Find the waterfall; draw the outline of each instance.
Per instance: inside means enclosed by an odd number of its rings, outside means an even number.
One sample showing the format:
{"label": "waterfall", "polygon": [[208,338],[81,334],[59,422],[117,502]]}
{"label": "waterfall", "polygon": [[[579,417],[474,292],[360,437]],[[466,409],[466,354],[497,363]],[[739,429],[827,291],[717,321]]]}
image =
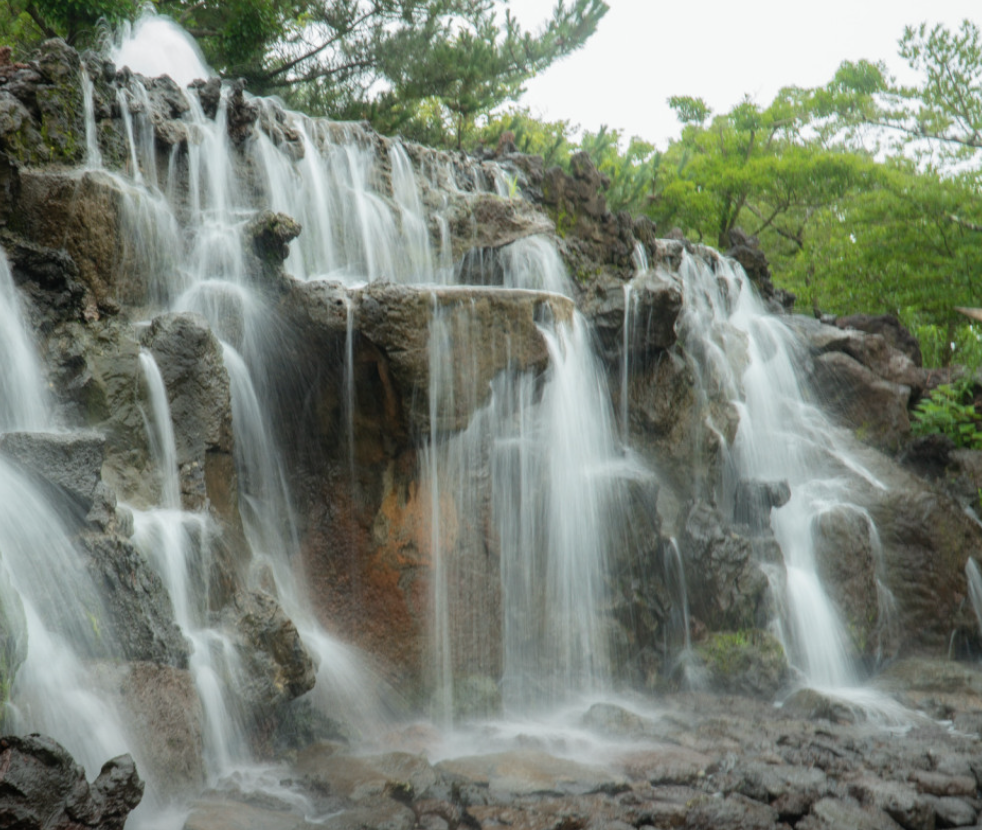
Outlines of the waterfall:
{"label": "waterfall", "polygon": [[972,557],[968,557],[965,569],[970,603],[978,624],[980,636],[982,636],[982,573],[976,560]]}
{"label": "waterfall", "polygon": [[0,431],[29,430],[45,429],[49,424],[47,396],[36,348],[25,328],[23,312],[5,253],[0,248]]}
{"label": "waterfall", "polygon": [[[705,396],[721,395],[737,404],[740,420],[735,443],[729,448],[725,491],[731,495],[738,480],[788,481],[791,492],[790,502],[772,513],[773,530],[784,555],[787,577],[782,628],[789,657],[804,673],[810,684],[831,689],[855,686],[858,680],[850,660],[847,633],[818,576],[812,533],[812,519],[834,504],[854,507],[847,482],[829,462],[827,448],[835,444],[835,430],[822,413],[808,401],[799,381],[795,337],[779,318],[766,314],[742,269],[721,257],[714,258],[712,267],[700,258],[685,255],[680,271],[686,299],[679,333],[688,353],[694,356],[694,366]],[[870,479],[859,463],[840,456],[839,460]]]}
{"label": "waterfall", "polygon": [[[469,719],[545,712],[614,690],[618,653],[611,630],[620,623],[618,560],[636,554],[669,591],[667,646],[691,652],[687,580],[680,548],[655,534],[658,516],[637,516],[656,513],[655,476],[629,451],[629,397],[641,282],[623,285],[624,320],[617,411],[585,317],[549,304],[577,295],[555,240],[537,235],[479,252],[490,286],[452,290],[460,215],[435,188],[457,189],[498,205],[514,196],[514,183],[501,167],[423,153],[412,145],[381,139],[357,124],[336,124],[287,112],[274,100],[249,100],[262,120],[251,136],[230,138],[238,99],[226,85],[217,103],[202,89],[187,90],[186,141],[158,160],[145,81],[134,75],[117,94],[129,161],[123,174],[102,169],[91,82],[85,81],[87,177],[112,184],[121,210],[120,267],[142,285],[123,301],[136,319],[168,311],[201,313],[220,344],[234,424],[234,474],[224,468],[237,497],[235,516],[187,510],[167,387],[151,351],[141,352],[143,419],[152,459],[146,482],[154,506],[134,511],[133,542],[168,587],[173,618],[191,644],[190,669],[203,710],[205,766],[210,787],[232,778],[246,791],[256,770],[250,707],[239,694],[250,678],[226,610],[243,595],[262,593],[293,622],[316,667],[317,684],[304,702],[364,735],[385,727],[385,682],[358,650],[330,633],[314,613],[316,582],[302,573],[318,530],[310,527],[338,505],[289,466],[313,444],[286,456],[280,443],[295,423],[316,423],[330,480],[370,506],[369,474],[356,469],[356,440],[375,427],[358,409],[375,390],[357,385],[377,366],[380,386],[406,382],[381,377],[391,355],[370,355],[370,283],[388,281],[429,298],[424,378],[391,408],[407,410],[397,449],[380,451],[378,491],[402,475],[395,499],[414,500],[414,553],[391,570],[427,600],[406,615],[428,631],[424,660],[432,718],[447,729]],[[683,255],[678,280],[686,295],[677,333],[691,361],[706,427],[724,447],[725,475],[716,496],[725,509],[741,480],[788,480],[793,498],[771,517],[788,573],[780,627],[790,659],[814,685],[837,688],[855,685],[845,628],[819,579],[811,521],[830,506],[852,505],[842,466],[878,485],[860,463],[833,449],[835,432],[799,386],[794,339],[782,322],[765,314],[742,270],[722,258]],[[19,729],[47,729],[92,765],[128,747],[114,715],[93,707],[87,657],[120,657],[97,633],[100,610],[54,506],[0,461],[0,598],[8,623],[30,642],[9,713]],[[344,290],[343,322],[308,356],[284,325],[291,291],[324,287],[294,284],[252,261],[249,226],[265,208],[289,214],[304,227],[284,262],[284,271],[303,283],[331,280]],[[26,335],[8,267],[0,257],[0,430],[44,428],[52,420],[33,345]],[[484,294],[536,300],[527,326],[542,354],[517,368],[511,340],[492,344],[508,354],[490,379],[482,374],[476,310]],[[162,71],[153,38],[166,42],[176,30],[143,17],[111,54],[148,75]],[[210,581],[225,542],[240,556],[228,598]],[[70,596],[43,596],[32,568],[71,574]],[[337,385],[322,400],[308,387],[292,398],[282,389],[305,380],[303,361],[317,363],[310,373]],[[741,416],[735,440],[711,418],[719,402],[731,404]],[[180,82],[211,74],[195,53],[183,53]],[[353,531],[372,537],[388,532],[381,511]],[[632,258],[638,276],[651,267],[640,246]],[[881,583],[880,609],[890,607]],[[330,313],[342,314],[337,293]]]}
{"label": "waterfall", "polygon": [[[96,690],[97,686],[82,659],[112,653],[112,645],[102,627],[105,612],[79,552],[73,547],[63,515],[71,510],[13,465],[0,457],[0,612],[3,630],[2,659],[5,669],[17,668],[2,718],[7,729],[21,732],[42,731],[55,735],[79,759],[91,776],[107,759],[127,750],[128,741],[116,712]],[[29,335],[5,254],[0,248],[0,433],[49,429],[52,419],[36,348]]]}

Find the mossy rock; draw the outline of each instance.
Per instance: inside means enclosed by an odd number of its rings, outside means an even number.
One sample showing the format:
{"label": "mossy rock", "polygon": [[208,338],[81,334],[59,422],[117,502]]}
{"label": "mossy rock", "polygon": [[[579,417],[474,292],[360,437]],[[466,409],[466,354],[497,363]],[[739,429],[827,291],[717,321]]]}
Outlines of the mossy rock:
{"label": "mossy rock", "polygon": [[780,642],[770,634],[762,630],[752,629],[733,632],[714,632],[695,647],[695,652],[704,665],[708,682],[713,691],[769,699],[774,697],[789,678],[789,667],[786,655]]}

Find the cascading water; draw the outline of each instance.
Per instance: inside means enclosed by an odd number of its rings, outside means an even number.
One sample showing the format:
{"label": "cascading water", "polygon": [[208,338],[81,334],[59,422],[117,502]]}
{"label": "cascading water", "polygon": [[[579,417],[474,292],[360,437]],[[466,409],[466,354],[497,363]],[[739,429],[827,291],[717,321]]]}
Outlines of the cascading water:
{"label": "cascading water", "polygon": [[979,633],[982,637],[982,571],[977,562],[973,557],[968,557],[966,564],[966,576],[968,587],[969,599],[978,624]]}
{"label": "cascading water", "polygon": [[[41,731],[56,735],[83,764],[89,774],[94,774],[107,759],[127,751],[128,740],[118,715],[100,693],[82,659],[111,655],[112,645],[99,626],[105,615],[97,592],[71,539],[59,507],[70,515],[71,510],[10,463],[0,458],[0,605],[6,636],[3,658],[5,667],[19,666],[3,717],[6,727],[22,732]],[[28,335],[5,253],[0,248],[0,433],[49,429],[52,421],[35,346]]]}
{"label": "cascading water", "polygon": [[[611,688],[609,552],[628,520],[627,493],[632,482],[653,477],[618,442],[614,411],[584,318],[535,317],[549,362],[541,374],[504,369],[483,390],[468,382],[480,343],[469,342],[465,291],[444,303],[435,287],[455,282],[449,220],[420,187],[422,175],[443,186],[492,189],[511,199],[515,186],[502,172],[418,158],[414,148],[379,140],[357,125],[337,125],[284,112],[272,101],[253,102],[267,120],[294,135],[292,148],[261,129],[238,148],[228,137],[230,92],[226,87],[213,116],[206,115],[204,95],[189,90],[186,151],[175,149],[160,176],[144,81],[134,76],[118,98],[129,145],[127,175],[88,171],[111,179],[120,191],[129,266],[146,277],[148,312],[191,311],[204,315],[221,343],[231,388],[239,507],[249,555],[245,580],[272,593],[318,664],[315,691],[324,712],[341,710],[368,727],[381,710],[372,690],[380,685],[353,650],[327,634],[314,618],[298,566],[300,542],[287,473],[274,431],[273,398],[282,332],[278,330],[275,289],[255,284],[244,243],[246,226],[264,206],[291,215],[304,227],[284,266],[300,280],[332,279],[346,286],[342,429],[349,476],[355,479],[357,290],[383,278],[434,292],[429,326],[428,429],[418,440],[418,480],[427,502],[432,588],[431,678],[435,715],[443,724],[496,712],[524,713]],[[705,394],[735,401],[741,417],[723,488],[727,500],[739,479],[789,480],[793,500],[773,515],[774,530],[786,555],[788,595],[783,623],[789,652],[813,684],[836,687],[854,683],[843,629],[816,575],[810,522],[824,505],[849,503],[846,488],[822,466],[830,429],[818,411],[805,403],[795,377],[792,338],[783,325],[764,315],[743,274],[719,259],[714,268],[684,257],[680,275],[687,299],[679,330]],[[246,725],[230,690],[243,671],[235,645],[214,618],[208,594],[210,542],[221,531],[207,514],[184,511],[167,392],[152,356],[141,356],[151,408],[144,415],[160,493],[155,507],[136,511],[134,542],[166,581],[177,622],[192,645],[191,669],[205,713],[206,760],[210,783],[253,763]],[[559,253],[545,237],[530,237],[487,254],[501,291],[572,293]],[[687,653],[689,632],[685,574],[673,545],[661,560],[680,615],[680,646]],[[621,440],[628,440],[628,358],[636,299],[629,284],[624,290],[624,361],[621,372]],[[117,46],[116,61],[153,75],[163,70],[141,63],[141,50],[128,41]],[[100,168],[94,118],[86,117],[90,168]],[[85,747],[97,764],[118,750],[112,738]],[[0,362],[0,392],[20,383],[7,360]],[[25,724],[42,723],[78,752],[59,722],[24,719]],[[3,339],[16,327],[0,326],[0,355],[19,353]],[[35,429],[36,415],[10,415],[10,423]],[[459,410],[473,413],[463,427],[449,416]],[[24,603],[29,625],[46,616]],[[204,77],[209,70],[189,59],[190,75]],[[2,542],[10,585],[19,585]],[[639,251],[634,263],[639,274],[650,267]],[[85,680],[66,678],[65,687],[85,688]],[[30,684],[37,673],[27,669],[18,683]],[[20,392],[0,399],[28,401]],[[35,366],[20,375],[40,377]]]}
{"label": "cascading water", "polygon": [[[847,480],[829,460],[830,449],[834,444],[834,430],[822,413],[807,401],[798,379],[800,375],[795,363],[796,339],[779,318],[766,314],[741,268],[722,258],[714,258],[712,267],[699,258],[686,255],[679,271],[686,298],[679,334],[689,353],[695,355],[694,367],[704,389],[721,394],[737,405],[740,421],[736,439],[730,450],[725,490],[730,500],[738,480],[787,481],[792,492],[789,503],[772,513],[772,526],[785,558],[786,590],[782,628],[788,654],[813,686],[834,689],[853,687],[859,682],[849,655],[848,636],[818,576],[812,533],[813,519],[832,506],[841,505],[854,509]],[[857,463],[839,456],[838,461],[871,480]]]}

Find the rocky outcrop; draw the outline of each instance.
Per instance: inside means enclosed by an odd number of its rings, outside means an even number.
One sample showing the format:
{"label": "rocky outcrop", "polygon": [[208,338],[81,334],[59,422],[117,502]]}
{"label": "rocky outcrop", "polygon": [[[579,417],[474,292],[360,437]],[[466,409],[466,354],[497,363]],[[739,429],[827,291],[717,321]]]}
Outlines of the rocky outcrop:
{"label": "rocky outcrop", "polygon": [[131,302],[146,294],[146,286],[127,284],[123,269],[125,246],[121,213],[122,191],[113,178],[106,173],[95,171],[71,171],[46,169],[23,169],[19,175],[20,186],[18,209],[12,218],[12,228],[36,244],[65,250],[77,267],[80,281],[86,286],[85,312],[88,317],[119,313],[121,302]]}
{"label": "rocky outcrop", "polygon": [[883,623],[877,586],[877,558],[882,555],[870,518],[865,513],[849,507],[833,507],[813,518],[811,529],[818,571],[823,583],[846,624],[856,652],[866,657],[873,657],[881,645],[877,636],[878,628]]}
{"label": "rocky outcrop", "polygon": [[859,436],[875,446],[894,451],[900,448],[910,435],[909,409],[914,405],[929,382],[928,373],[919,367],[909,355],[891,345],[883,335],[829,326],[809,318],[794,317],[789,320],[792,327],[807,343],[811,353],[810,378],[820,399],[847,425],[856,430]]}
{"label": "rocky outcrop", "polygon": [[235,692],[254,706],[273,707],[297,698],[315,686],[315,668],[311,658],[300,638],[295,626],[272,597],[262,592],[251,592],[238,594],[223,612],[225,627],[235,641],[241,663],[241,669]]}
{"label": "rocky outcrop", "polygon": [[624,360],[624,348],[627,348],[628,367],[636,372],[647,365],[675,343],[677,338],[675,327],[682,308],[682,294],[676,278],[664,270],[648,270],[625,283],[608,274],[603,274],[580,289],[576,305],[592,324],[597,335],[600,355],[609,363],[617,364]]}
{"label": "rocky outcrop", "polygon": [[[188,646],[173,620],[169,596],[159,577],[124,536],[132,534],[132,517],[124,510],[117,510],[116,493],[101,480],[105,439],[96,434],[80,432],[71,434],[11,433],[0,435],[0,455],[12,461],[46,493],[51,503],[62,507],[60,514],[74,522],[72,527],[87,570],[100,590],[100,601],[92,607],[93,625],[100,626],[107,643],[112,643],[126,659],[151,661],[165,665],[187,666]],[[102,609],[104,614],[96,618],[96,608]]]}
{"label": "rocky outcrop", "polygon": [[[202,509],[210,495],[208,485],[222,482],[234,494],[235,488],[235,470],[232,452],[231,392],[221,345],[204,318],[194,314],[163,314],[155,318],[142,337],[142,342],[155,358],[166,388],[174,431],[183,502],[186,509]],[[223,506],[230,500],[223,495],[214,500]]]}
{"label": "rocky outcrop", "polygon": [[124,715],[129,732],[139,749],[139,760],[144,776],[154,784],[155,795],[164,798],[187,797],[198,792],[205,782],[203,751],[204,737],[203,711],[192,676],[186,669],[135,660],[114,665],[100,664],[97,676],[105,695],[118,704]]}
{"label": "rocky outcrop", "polygon": [[749,539],[739,536],[725,525],[717,510],[706,502],[696,502],[690,506],[678,541],[685,563],[692,613],[711,630],[734,631],[765,628],[774,610],[769,593],[769,581],[760,568],[758,553]]}
{"label": "rocky outcrop", "polygon": [[23,736],[6,736],[0,739],[0,825],[12,828],[50,828],[54,830],[74,830],[78,828],[92,828],[96,830],[122,830],[128,815],[142,800],[144,786],[129,755],[120,756],[107,762],[91,785],[86,779],[84,771],[61,746],[49,738],[38,735]]}
{"label": "rocky outcrop", "polygon": [[740,228],[732,228],[728,233],[729,246],[725,252],[727,256],[737,261],[757,288],[760,295],[772,311],[790,313],[793,309],[797,297],[784,289],[777,289],[772,282],[768,259],[761,249],[757,237],[749,235]]}

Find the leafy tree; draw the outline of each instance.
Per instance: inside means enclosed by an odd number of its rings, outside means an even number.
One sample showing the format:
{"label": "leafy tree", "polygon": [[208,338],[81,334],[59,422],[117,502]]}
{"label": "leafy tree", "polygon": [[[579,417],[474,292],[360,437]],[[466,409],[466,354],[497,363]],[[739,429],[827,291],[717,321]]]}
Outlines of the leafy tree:
{"label": "leafy tree", "polygon": [[0,7],[0,34],[22,47],[43,38],[62,37],[72,44],[92,42],[97,24],[103,20],[113,23],[130,18],[137,12],[139,4],[136,0],[32,0],[6,0]]}
{"label": "leafy tree", "polygon": [[[383,132],[402,131],[412,137],[428,137],[435,143],[461,145],[473,135],[477,118],[519,94],[525,80],[585,44],[609,8],[604,0],[558,0],[551,15],[535,33],[521,28],[506,6],[509,0],[153,0],[158,11],[170,15],[197,39],[211,65],[225,74],[246,78],[252,92],[276,93],[312,113],[372,121]],[[140,0],[4,0],[0,10],[0,33],[20,31],[40,37],[60,35],[74,41],[89,35],[101,18],[112,23],[134,15]]]}

